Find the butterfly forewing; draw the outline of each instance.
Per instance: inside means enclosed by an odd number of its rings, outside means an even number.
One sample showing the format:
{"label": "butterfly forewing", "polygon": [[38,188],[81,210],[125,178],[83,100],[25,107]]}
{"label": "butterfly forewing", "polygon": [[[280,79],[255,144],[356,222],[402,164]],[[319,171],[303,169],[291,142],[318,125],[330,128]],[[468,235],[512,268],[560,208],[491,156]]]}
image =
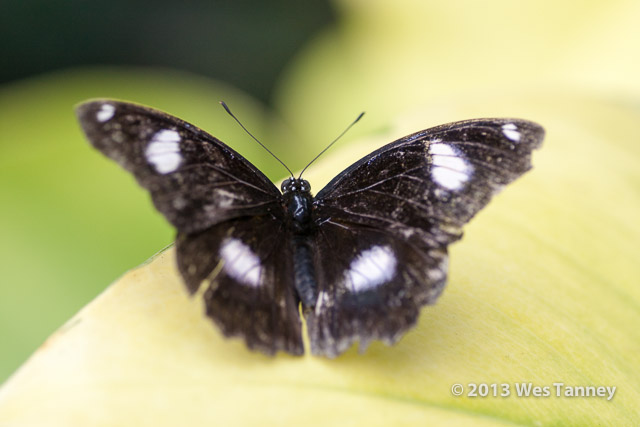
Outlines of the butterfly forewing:
{"label": "butterfly forewing", "polygon": [[131,172],[142,186],[150,191],[156,208],[181,232],[192,233],[229,219],[254,213],[260,214],[277,205],[280,193],[270,180],[240,155],[217,139],[194,126],[170,115],[143,106],[110,100],[97,100],[80,105],[77,109],[77,114],[83,129],[93,146]]}
{"label": "butterfly forewing", "polygon": [[530,158],[532,150],[539,146],[544,134],[541,127],[531,122],[514,119],[479,119],[453,123],[422,131],[388,144],[357,162],[339,175],[317,194],[316,201],[319,216],[392,229],[403,236],[415,234],[423,236],[427,231],[435,241],[450,242],[460,237],[460,228],[484,206],[496,192],[531,168]]}
{"label": "butterfly forewing", "polygon": [[[540,145],[544,134],[542,128],[531,122],[513,119],[478,119],[448,124],[413,134],[385,146],[360,160],[340,174],[318,193],[314,202],[319,229],[316,259],[318,302],[315,309],[307,311],[312,349],[319,354],[336,355],[356,339],[365,344],[374,339],[392,342],[416,320],[419,307],[435,301],[445,283],[447,271],[446,254],[447,245],[461,237],[461,227],[483,207],[495,193],[529,169],[531,152]],[[345,299],[376,301],[367,317],[359,310],[360,317],[344,303]],[[353,281],[368,284],[365,293],[353,289]],[[337,325],[350,325],[346,329]]]}

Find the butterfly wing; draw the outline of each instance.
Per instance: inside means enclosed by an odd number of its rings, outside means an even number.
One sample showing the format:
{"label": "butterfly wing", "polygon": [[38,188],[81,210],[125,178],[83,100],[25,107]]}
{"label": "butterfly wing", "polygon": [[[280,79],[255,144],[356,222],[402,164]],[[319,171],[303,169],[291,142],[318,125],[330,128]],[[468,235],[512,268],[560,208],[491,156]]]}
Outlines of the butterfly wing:
{"label": "butterfly wing", "polygon": [[545,131],[538,125],[527,121],[511,119],[480,119],[458,122],[433,128],[413,134],[387,145],[358,161],[339,175],[317,194],[314,205],[319,228],[316,239],[317,304],[306,311],[312,352],[335,357],[357,340],[365,347],[373,338],[392,343],[417,321],[420,306],[435,302],[445,283],[447,271],[447,245],[461,237],[461,227],[486,205],[495,193],[531,168],[531,152],[541,144]]}
{"label": "butterfly wing", "polygon": [[217,139],[194,126],[170,115],[143,106],[110,100],[98,100],[81,104],[76,111],[82,127],[92,145],[132,173],[141,186],[149,190],[155,206],[179,230],[176,242],[178,268],[190,293],[202,290],[207,313],[221,328],[225,335],[243,337],[249,347],[271,354],[281,349],[299,355],[303,352],[298,304],[291,281],[293,276],[285,233],[280,192],[267,177],[240,155]]}
{"label": "butterfly wing", "polygon": [[196,127],[168,114],[135,104],[110,100],[97,100],[81,104],[77,109],[78,119],[91,144],[133,174],[141,186],[149,190],[156,208],[181,232],[192,233],[232,218],[263,212],[278,205],[281,193],[269,179],[244,158],[219,140]]}
{"label": "butterfly wing", "polygon": [[435,301],[445,284],[447,264],[446,248],[420,248],[381,229],[354,224],[341,224],[333,221],[325,224],[316,239],[317,259],[322,259],[315,267],[318,289],[318,296],[316,305],[305,310],[312,354],[334,357],[346,350],[357,340],[362,350],[373,340],[381,340],[389,345],[395,343],[405,331],[415,323],[421,306]]}
{"label": "butterfly wing", "polygon": [[235,219],[213,226],[205,231],[191,235],[179,233],[176,241],[178,267],[189,289],[195,293],[201,286],[207,315],[212,318],[226,336],[239,336],[245,340],[249,348],[268,354],[273,354],[280,350],[300,356],[304,351],[300,316],[298,310],[298,299],[294,292],[291,247],[282,221],[278,218],[263,215]]}

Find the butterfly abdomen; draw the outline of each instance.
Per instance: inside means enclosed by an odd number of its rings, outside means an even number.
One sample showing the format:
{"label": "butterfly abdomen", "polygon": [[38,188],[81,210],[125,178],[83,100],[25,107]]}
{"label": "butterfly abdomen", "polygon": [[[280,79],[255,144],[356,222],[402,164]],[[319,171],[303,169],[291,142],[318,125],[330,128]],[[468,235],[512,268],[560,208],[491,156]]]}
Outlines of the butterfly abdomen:
{"label": "butterfly abdomen", "polygon": [[309,238],[305,236],[295,236],[292,242],[293,248],[294,281],[296,291],[305,308],[315,306],[317,298],[317,286],[315,278],[315,271],[313,261],[313,255]]}

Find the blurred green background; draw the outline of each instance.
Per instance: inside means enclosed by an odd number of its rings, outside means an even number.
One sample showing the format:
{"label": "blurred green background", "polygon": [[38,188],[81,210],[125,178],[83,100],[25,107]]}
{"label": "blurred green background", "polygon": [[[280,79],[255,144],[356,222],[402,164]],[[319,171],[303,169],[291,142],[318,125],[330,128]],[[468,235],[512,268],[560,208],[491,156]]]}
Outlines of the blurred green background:
{"label": "blurred green background", "polygon": [[[139,190],[131,178],[90,148],[78,131],[72,106],[90,97],[115,97],[144,103],[166,110],[206,128],[248,156],[275,180],[282,176],[282,170],[242,134],[217,103],[224,98],[249,128],[277,151],[264,123],[276,121],[266,113],[277,78],[287,63],[316,33],[334,22],[334,9],[325,0],[231,1],[194,1],[187,4],[170,1],[116,1],[108,2],[20,0],[5,0],[0,3],[0,227],[2,238],[0,245],[0,378],[1,384],[54,330],[126,270],[136,266],[172,241],[174,232],[153,209],[146,194]],[[295,167],[299,167],[293,151],[283,157]]]}

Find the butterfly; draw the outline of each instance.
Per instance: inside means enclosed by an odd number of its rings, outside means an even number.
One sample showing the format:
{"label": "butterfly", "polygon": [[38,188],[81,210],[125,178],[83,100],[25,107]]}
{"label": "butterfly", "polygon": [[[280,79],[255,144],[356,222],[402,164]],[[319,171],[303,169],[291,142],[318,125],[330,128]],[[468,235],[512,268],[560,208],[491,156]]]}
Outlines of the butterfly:
{"label": "butterfly", "polygon": [[281,350],[294,355],[304,355],[301,315],[305,317],[312,354],[334,358],[358,342],[362,351],[373,339],[392,345],[416,323],[422,306],[436,302],[445,285],[448,271],[447,246],[462,237],[462,228],[497,192],[531,168],[531,152],[541,145],[545,130],[533,122],[517,119],[477,119],[456,122],[426,129],[389,143],[352,164],[312,197],[309,181],[293,175],[283,181],[280,190],[256,167],[224,143],[195,126],[166,113],[131,103],[105,99],[90,101],[77,106],[77,117],[91,145],[132,173],[140,185],[148,190],[155,206],[177,230],[176,247],[177,267],[190,294],[202,294],[206,313],[227,337],[241,337],[249,348],[271,355]]}

